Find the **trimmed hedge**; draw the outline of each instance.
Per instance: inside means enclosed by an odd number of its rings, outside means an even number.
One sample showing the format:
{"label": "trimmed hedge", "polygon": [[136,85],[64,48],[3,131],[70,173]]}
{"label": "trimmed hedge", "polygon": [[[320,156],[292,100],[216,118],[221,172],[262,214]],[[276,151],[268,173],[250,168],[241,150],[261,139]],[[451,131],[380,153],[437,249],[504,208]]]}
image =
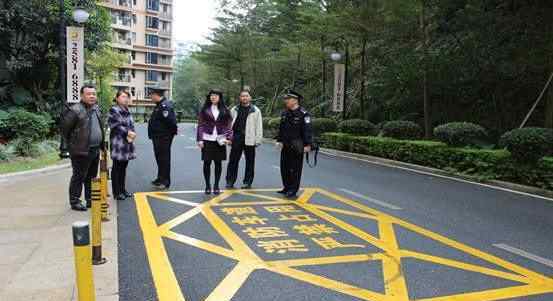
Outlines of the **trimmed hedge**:
{"label": "trimmed hedge", "polygon": [[328,132],[332,132],[336,131],[338,126],[336,121],[332,119],[326,118],[312,118],[312,126],[315,137]]}
{"label": "trimmed hedge", "polygon": [[534,163],[545,156],[553,154],[553,129],[531,127],[526,128],[516,129],[506,133],[500,138],[500,145],[507,148],[512,155],[518,160],[530,163]]}
{"label": "trimmed hedge", "polygon": [[372,136],[378,134],[374,124],[366,120],[358,119],[349,119],[351,120],[346,120],[339,123],[338,128],[340,132],[349,134],[358,135],[367,135]]}
{"label": "trimmed hedge", "polygon": [[374,156],[446,170],[454,173],[472,176],[482,180],[494,179],[508,181],[553,190],[553,159],[542,160],[534,166],[518,162],[506,150],[484,150],[449,147],[443,142],[399,140],[380,137],[361,137],[340,133],[328,133],[324,135],[324,147]]}
{"label": "trimmed hedge", "polygon": [[387,122],[382,125],[382,136],[387,137],[398,139],[414,139],[421,138],[423,133],[422,129],[419,125],[415,123],[410,121],[405,121],[400,120],[396,121],[391,121]]}
{"label": "trimmed hedge", "polygon": [[451,146],[459,147],[466,146],[474,146],[478,144],[478,142],[483,141],[487,136],[487,131],[481,126],[473,123],[465,122],[454,122],[445,124],[439,126],[434,129],[434,135],[438,140],[443,142]]}

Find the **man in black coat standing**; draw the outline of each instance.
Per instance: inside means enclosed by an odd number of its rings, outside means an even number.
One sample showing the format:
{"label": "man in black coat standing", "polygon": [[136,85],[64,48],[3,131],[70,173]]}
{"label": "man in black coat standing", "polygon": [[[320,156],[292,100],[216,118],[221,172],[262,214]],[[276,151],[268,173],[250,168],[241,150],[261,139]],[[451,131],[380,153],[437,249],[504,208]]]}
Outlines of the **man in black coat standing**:
{"label": "man in black coat standing", "polygon": [[177,134],[177,125],[176,116],[174,111],[172,102],[167,99],[164,95],[164,91],[155,89],[150,94],[151,98],[156,104],[148,123],[148,137],[153,141],[154,152],[158,169],[157,178],[151,183],[158,188],[164,190],[169,189],[171,182],[170,176],[171,154],[171,147],[174,136]]}
{"label": "man in black coat standing", "polygon": [[281,119],[280,123],[278,136],[276,138],[277,144],[281,149],[281,157],[280,166],[283,188],[279,193],[283,194],[288,198],[295,198],[300,186],[302,172],[304,153],[310,152],[312,143],[312,127],[310,114],[303,108],[299,104],[303,97],[297,92],[290,90],[284,97],[286,109],[281,115]]}
{"label": "man in black coat standing", "polygon": [[[90,85],[85,85],[80,89],[81,97],[81,102],[73,105],[65,110],[62,119],[62,132],[63,138],[67,141],[72,167],[72,175],[69,187],[69,197],[71,209],[78,211],[85,211],[91,207],[91,180],[97,176],[98,170],[100,149],[104,144],[104,130],[97,102],[96,90],[94,86]],[[86,208],[80,201],[83,185],[85,190]]]}

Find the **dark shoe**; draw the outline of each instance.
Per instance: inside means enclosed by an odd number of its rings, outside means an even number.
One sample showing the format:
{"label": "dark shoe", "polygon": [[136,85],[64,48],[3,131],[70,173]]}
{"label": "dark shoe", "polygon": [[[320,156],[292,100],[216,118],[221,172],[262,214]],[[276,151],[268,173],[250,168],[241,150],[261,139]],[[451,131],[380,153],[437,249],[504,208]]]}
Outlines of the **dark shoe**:
{"label": "dark shoe", "polygon": [[216,186],[213,190],[213,192],[215,195],[219,195],[221,192],[219,188],[217,187]]}
{"label": "dark shoe", "polygon": [[287,196],[285,197],[289,199],[293,199],[297,198],[297,192],[290,191],[288,192],[287,192],[285,196]]}
{"label": "dark shoe", "polygon": [[134,195],[126,191],[122,194],[124,194],[126,198],[129,198],[133,196]]}
{"label": "dark shoe", "polygon": [[87,200],[86,203],[86,207],[90,209],[92,206],[92,201],[91,200]]}
{"label": "dark shoe", "polygon": [[285,189],[281,189],[283,190],[277,191],[277,193],[285,195],[287,194],[287,190]]}
{"label": "dark shoe", "polygon": [[80,203],[76,203],[78,204],[73,204],[71,205],[71,209],[75,211],[87,211],[87,208]]}
{"label": "dark shoe", "polygon": [[118,201],[122,201],[126,199],[126,195],[124,193],[122,193],[120,194],[116,197],[117,202]]}
{"label": "dark shoe", "polygon": [[211,188],[210,187],[206,187],[205,189],[205,193],[206,195],[210,195],[212,192]]}
{"label": "dark shoe", "polygon": [[160,180],[158,179],[153,180],[151,183],[153,186],[160,186],[161,184]]}
{"label": "dark shoe", "polygon": [[253,185],[249,184],[246,183],[242,185],[241,189],[250,189],[253,187],[251,186]]}
{"label": "dark shoe", "polygon": [[226,184],[226,187],[224,188],[231,190],[231,189],[235,189],[233,184]]}

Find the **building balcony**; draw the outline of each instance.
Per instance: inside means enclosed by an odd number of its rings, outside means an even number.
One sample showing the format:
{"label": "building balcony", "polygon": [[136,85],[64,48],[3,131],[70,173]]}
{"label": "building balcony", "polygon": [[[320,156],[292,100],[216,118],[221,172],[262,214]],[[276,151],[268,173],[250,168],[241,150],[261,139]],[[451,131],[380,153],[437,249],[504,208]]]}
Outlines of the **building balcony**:
{"label": "building balcony", "polygon": [[172,34],[171,30],[167,30],[161,29],[159,32],[159,36],[171,37],[172,35]]}
{"label": "building balcony", "polygon": [[125,39],[119,38],[113,38],[111,44],[112,47],[115,48],[130,50],[132,50],[132,39],[130,38]]}
{"label": "building balcony", "polygon": [[112,28],[113,28],[126,31],[131,31],[132,22],[129,20],[118,19],[116,20],[112,20]]}
{"label": "building balcony", "polygon": [[99,4],[105,7],[107,7],[120,10],[128,11],[132,11],[132,1],[130,0],[102,0]]}
{"label": "building balcony", "polygon": [[162,11],[159,13],[159,17],[165,19],[171,20],[173,19],[172,12],[168,11],[169,12],[164,12]]}
{"label": "building balcony", "polygon": [[114,78],[112,79],[116,82],[129,83],[131,82],[131,78],[130,74],[126,74],[114,73]]}
{"label": "building balcony", "polygon": [[173,4],[173,0],[160,0],[160,3],[171,4]]}

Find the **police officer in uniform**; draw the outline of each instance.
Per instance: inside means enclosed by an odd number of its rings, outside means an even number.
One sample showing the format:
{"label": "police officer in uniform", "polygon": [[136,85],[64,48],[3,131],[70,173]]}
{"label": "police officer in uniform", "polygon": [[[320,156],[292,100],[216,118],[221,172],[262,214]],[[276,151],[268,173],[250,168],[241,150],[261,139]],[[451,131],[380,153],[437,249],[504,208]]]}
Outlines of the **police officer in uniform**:
{"label": "police officer in uniform", "polygon": [[163,90],[154,89],[150,94],[151,98],[156,104],[148,123],[148,137],[152,140],[156,162],[158,166],[158,174],[156,179],[152,181],[153,185],[160,189],[168,189],[171,184],[170,175],[171,153],[171,147],[174,136],[177,134],[177,125],[176,116],[174,111],[172,102],[165,97]]}
{"label": "police officer in uniform", "polygon": [[283,194],[288,198],[295,198],[299,189],[300,185],[303,163],[304,153],[309,152],[311,148],[312,140],[312,127],[310,114],[303,108],[299,104],[303,97],[295,91],[289,90],[284,98],[286,109],[281,115],[281,119],[280,123],[278,136],[276,138],[277,144],[281,149],[281,157],[280,166],[283,188],[279,193]]}

